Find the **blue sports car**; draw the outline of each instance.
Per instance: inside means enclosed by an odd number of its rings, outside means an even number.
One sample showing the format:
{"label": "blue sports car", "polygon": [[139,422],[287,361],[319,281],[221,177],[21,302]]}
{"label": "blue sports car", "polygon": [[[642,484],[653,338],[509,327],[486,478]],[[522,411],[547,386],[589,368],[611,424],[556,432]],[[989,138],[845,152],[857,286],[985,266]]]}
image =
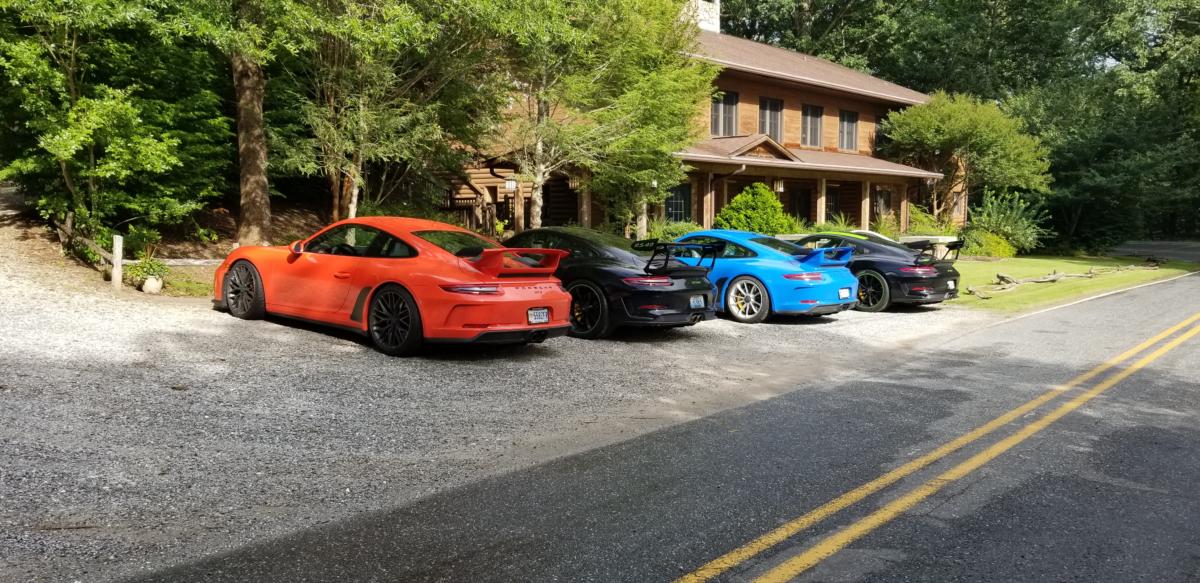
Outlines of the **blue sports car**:
{"label": "blue sports car", "polygon": [[[715,288],[714,300],[716,309],[743,323],[759,323],[771,314],[826,315],[853,308],[857,302],[858,280],[846,266],[852,255],[852,247],[840,247],[811,250],[776,238],[756,233],[730,230],[707,230],[690,233],[678,239],[679,243],[702,244],[724,244],[724,250],[708,275]],[[698,257],[691,257],[685,248],[678,259],[693,266],[702,260]]]}

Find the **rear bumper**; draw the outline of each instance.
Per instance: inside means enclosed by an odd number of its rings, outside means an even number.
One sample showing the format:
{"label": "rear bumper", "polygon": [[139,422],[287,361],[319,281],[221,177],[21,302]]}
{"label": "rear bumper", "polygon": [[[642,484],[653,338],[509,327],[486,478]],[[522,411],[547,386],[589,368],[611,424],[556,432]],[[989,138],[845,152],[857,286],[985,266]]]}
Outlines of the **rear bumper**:
{"label": "rear bumper", "polygon": [[465,338],[426,338],[426,342],[442,344],[510,344],[539,343],[545,340],[566,335],[570,328],[570,325],[520,330],[514,330],[483,332],[473,337]]}
{"label": "rear bumper", "polygon": [[[937,303],[956,298],[959,294],[957,277],[941,277],[926,279],[904,279],[897,281],[892,290],[894,303],[920,304]],[[954,288],[950,287],[950,281],[954,281]]]}
{"label": "rear bumper", "polygon": [[[633,326],[666,327],[688,325],[715,318],[712,293],[708,290],[678,290],[669,292],[635,292],[614,298],[610,304],[611,311],[614,315],[618,315],[619,325]],[[704,300],[704,308],[690,308],[690,301],[693,296],[702,296]]]}

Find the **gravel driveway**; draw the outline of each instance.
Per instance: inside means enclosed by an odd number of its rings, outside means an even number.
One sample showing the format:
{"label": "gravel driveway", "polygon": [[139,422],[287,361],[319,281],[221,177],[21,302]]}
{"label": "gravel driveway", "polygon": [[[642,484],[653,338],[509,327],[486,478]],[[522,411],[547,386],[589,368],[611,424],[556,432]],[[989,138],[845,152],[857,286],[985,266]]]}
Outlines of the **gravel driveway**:
{"label": "gravel driveway", "polygon": [[813,390],[949,342],[957,332],[989,324],[993,316],[955,308],[912,309],[886,314],[845,313],[834,318],[785,319],[753,327],[720,320],[683,330],[623,333],[611,341],[585,342],[567,338],[525,347],[444,349],[406,360],[381,356],[355,337],[282,321],[244,322],[211,310],[206,302],[109,291],[95,272],[57,258],[43,236],[8,213],[0,219],[0,298],[0,524],[0,580],[110,580],[366,511],[393,507],[480,477],[611,442],[785,391]]}

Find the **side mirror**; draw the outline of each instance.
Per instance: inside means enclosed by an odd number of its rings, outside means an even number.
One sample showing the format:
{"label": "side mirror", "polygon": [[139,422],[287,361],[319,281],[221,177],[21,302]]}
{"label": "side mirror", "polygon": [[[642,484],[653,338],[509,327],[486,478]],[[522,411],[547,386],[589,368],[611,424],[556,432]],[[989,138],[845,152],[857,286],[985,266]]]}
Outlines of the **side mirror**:
{"label": "side mirror", "polygon": [[299,240],[293,242],[289,245],[289,249],[292,254],[298,255],[303,252],[303,242]]}

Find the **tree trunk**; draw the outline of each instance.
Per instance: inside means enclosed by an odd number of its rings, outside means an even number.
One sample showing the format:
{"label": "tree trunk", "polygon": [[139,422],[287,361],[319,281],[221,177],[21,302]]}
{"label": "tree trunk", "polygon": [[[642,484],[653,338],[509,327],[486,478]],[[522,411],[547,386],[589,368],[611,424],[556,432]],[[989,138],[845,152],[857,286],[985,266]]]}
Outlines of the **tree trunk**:
{"label": "tree trunk", "polygon": [[235,52],[231,57],[237,106],[237,123],[240,175],[240,207],[237,238],[240,245],[269,245],[271,217],[267,173],[267,148],[263,115],[263,102],[265,94],[265,77],[261,65]]}
{"label": "tree trunk", "polygon": [[535,168],[535,174],[531,191],[530,217],[528,217],[529,228],[536,229],[541,227],[544,188],[547,178],[544,168],[540,163]]}
{"label": "tree trunk", "polygon": [[522,232],[525,228],[525,224],[524,201],[521,189],[521,184],[518,180],[516,190],[513,192],[511,200],[513,205],[513,221],[512,230],[516,233]]}
{"label": "tree trunk", "polygon": [[646,202],[639,202],[636,223],[636,239],[641,240],[646,239],[648,231],[648,211]]}
{"label": "tree trunk", "polygon": [[342,187],[340,174],[334,169],[327,169],[326,171],[329,190],[331,198],[331,223],[336,222],[344,218],[341,214],[341,203]]}

